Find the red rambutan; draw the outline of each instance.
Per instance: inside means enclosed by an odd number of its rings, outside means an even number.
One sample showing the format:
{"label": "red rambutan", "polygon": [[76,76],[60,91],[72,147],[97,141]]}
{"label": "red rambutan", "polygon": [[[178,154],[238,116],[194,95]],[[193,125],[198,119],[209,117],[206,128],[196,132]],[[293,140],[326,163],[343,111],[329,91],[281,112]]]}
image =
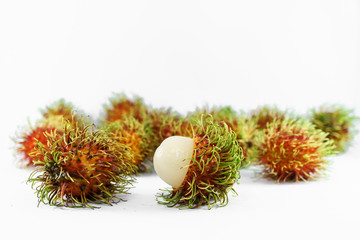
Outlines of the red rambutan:
{"label": "red rambutan", "polygon": [[333,141],[327,138],[327,134],[320,130],[318,130],[309,122],[297,120],[285,120],[281,121],[275,121],[267,125],[264,131],[258,134],[256,147],[258,160],[258,164],[264,167],[264,176],[272,178],[278,182],[293,181],[304,181],[318,177],[326,169],[327,161],[323,157],[335,154]]}
{"label": "red rambutan", "polygon": [[31,155],[35,148],[39,143],[46,145],[47,143],[47,139],[45,135],[46,132],[50,132],[55,130],[56,129],[53,127],[42,126],[40,125],[33,128],[32,127],[27,131],[23,132],[21,136],[14,140],[15,141],[17,146],[16,148],[16,152],[21,155],[20,158],[20,162],[26,166],[26,167],[35,165],[34,164],[33,159]]}
{"label": "red rambutan", "polygon": [[138,121],[130,116],[121,120],[117,120],[113,122],[108,122],[102,127],[107,133],[110,138],[121,147],[125,146],[132,155],[133,156],[123,159],[137,166],[140,172],[144,172],[150,169],[146,161],[149,156],[151,151],[149,147],[151,140],[151,133],[148,127]]}
{"label": "red rambutan", "polygon": [[85,122],[75,123],[70,123],[68,120],[65,124],[63,133],[57,133],[56,130],[45,134],[47,141],[46,145],[39,143],[32,154],[36,168],[29,177],[29,181],[35,189],[40,202],[51,205],[73,207],[92,207],[91,202],[96,204],[103,203],[110,204],[120,199],[117,193],[126,193],[128,189],[128,185],[132,183],[133,179],[130,175],[134,173],[136,169],[134,165],[129,163],[124,159],[129,153],[125,144],[121,149],[118,143],[113,142],[106,134],[105,132],[100,130],[96,131],[93,124],[86,124]]}
{"label": "red rambutan", "polygon": [[103,118],[103,122],[111,122],[123,119],[127,117],[132,116],[141,123],[146,122],[148,117],[147,115],[148,111],[146,106],[142,98],[135,96],[132,98],[127,97],[125,94],[116,94],[110,98],[110,105],[104,105],[104,110],[105,110]]}

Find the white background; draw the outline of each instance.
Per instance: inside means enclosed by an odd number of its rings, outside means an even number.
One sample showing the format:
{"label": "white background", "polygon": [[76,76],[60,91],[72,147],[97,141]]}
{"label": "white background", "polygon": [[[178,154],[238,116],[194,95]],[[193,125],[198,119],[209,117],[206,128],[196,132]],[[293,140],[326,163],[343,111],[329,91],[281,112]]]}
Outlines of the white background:
{"label": "white background", "polygon": [[167,186],[155,175],[140,176],[124,202],[96,210],[59,208],[42,205],[38,207],[35,193],[26,182],[30,171],[17,168],[13,150],[14,145],[10,138],[29,122],[34,123],[40,116],[39,109],[63,97],[96,119],[112,93],[122,92],[139,95],[149,104],[155,107],[171,107],[182,114],[204,105],[230,105],[237,110],[247,111],[263,104],[275,104],[282,109],[290,109],[300,114],[306,114],[309,109],[325,103],[339,103],[353,109],[360,116],[359,86],[360,72],[360,1],[333,1],[276,1],[74,1],[12,1],[0,2],[0,96],[1,112],[0,137],[1,167],[0,227],[2,236],[25,237],[29,239],[63,239],[67,238],[98,239],[147,238],[151,237],[183,239],[207,238],[268,239],[325,239],[331,237],[346,239],[359,239],[360,191],[359,183],[360,156],[359,135],[355,140],[352,147],[344,154],[333,157],[326,177],[314,182],[290,184],[278,184],[256,178],[254,169],[241,170],[241,184],[234,186],[240,196],[230,198],[230,204],[224,208],[187,210],[165,207],[156,203],[154,195]]}

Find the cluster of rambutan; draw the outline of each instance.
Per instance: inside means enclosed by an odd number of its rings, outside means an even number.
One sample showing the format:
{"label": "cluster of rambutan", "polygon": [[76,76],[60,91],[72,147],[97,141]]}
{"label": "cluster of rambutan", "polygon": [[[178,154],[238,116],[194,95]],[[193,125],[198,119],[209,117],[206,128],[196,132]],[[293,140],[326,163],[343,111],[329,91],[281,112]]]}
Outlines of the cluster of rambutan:
{"label": "cluster of rambutan", "polygon": [[320,110],[312,109],[308,116],[298,116],[288,111],[281,111],[277,107],[265,105],[251,111],[247,114],[243,112],[239,114],[230,107],[215,107],[198,110],[198,112],[206,112],[212,114],[217,121],[223,121],[234,130],[237,135],[240,144],[244,151],[245,160],[243,162],[244,165],[261,165],[263,172],[263,176],[278,182],[291,181],[303,181],[316,178],[322,175],[328,162],[324,157],[345,151],[351,142],[356,132],[355,127],[355,121],[359,119],[353,115],[353,111],[344,108],[338,105],[324,105],[320,107]]}
{"label": "cluster of rambutan", "polygon": [[193,208],[204,205],[210,207],[227,205],[229,191],[234,191],[233,186],[240,178],[240,169],[252,164],[262,166],[264,176],[279,182],[309,180],[321,175],[327,164],[326,156],[345,151],[355,133],[354,126],[355,117],[351,111],[339,106],[321,107],[319,111],[314,109],[309,117],[296,117],[275,107],[264,106],[247,113],[234,111],[230,106],[198,108],[184,116],[168,108],[153,109],[139,97],[130,98],[124,94],[114,94],[105,105],[97,124],[92,123],[84,115],[82,111],[75,110],[74,106],[61,99],[42,111],[42,119],[15,139],[22,163],[28,167],[35,167],[29,178],[40,202],[52,205],[74,207],[94,207],[94,204],[104,203],[111,204],[121,199],[120,195],[128,192],[138,174],[152,171],[153,167],[160,177],[173,187],[158,195],[158,202],[170,206]]}

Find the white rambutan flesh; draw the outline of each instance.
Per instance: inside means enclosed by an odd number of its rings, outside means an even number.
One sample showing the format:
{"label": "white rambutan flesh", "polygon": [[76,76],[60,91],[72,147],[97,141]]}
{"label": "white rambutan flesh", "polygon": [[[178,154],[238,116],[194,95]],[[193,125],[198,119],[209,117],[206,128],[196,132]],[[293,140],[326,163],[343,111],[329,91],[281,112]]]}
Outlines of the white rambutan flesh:
{"label": "white rambutan flesh", "polygon": [[154,166],[156,172],[161,179],[174,188],[180,187],[186,175],[188,170],[188,166],[192,157],[194,148],[194,142],[192,138],[185,137],[179,136],[172,136],[164,140],[156,150],[153,158]]}

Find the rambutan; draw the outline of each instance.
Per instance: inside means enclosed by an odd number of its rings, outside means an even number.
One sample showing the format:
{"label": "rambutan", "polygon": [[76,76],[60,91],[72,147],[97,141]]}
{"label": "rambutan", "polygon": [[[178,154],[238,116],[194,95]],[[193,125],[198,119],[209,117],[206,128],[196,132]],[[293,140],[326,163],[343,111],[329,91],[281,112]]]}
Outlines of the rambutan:
{"label": "rambutan", "polygon": [[236,131],[239,126],[238,122],[239,120],[239,116],[238,112],[234,110],[231,106],[216,106],[210,107],[206,105],[207,106],[201,107],[203,108],[198,108],[193,112],[187,115],[191,118],[197,117],[198,118],[202,116],[200,115],[212,115],[214,121],[218,123],[226,123],[235,133],[238,131]]}
{"label": "rambutan", "polygon": [[111,122],[125,118],[129,116],[133,117],[141,123],[147,121],[148,117],[148,109],[142,98],[135,96],[132,98],[127,97],[125,94],[115,94],[109,99],[110,103],[109,105],[104,105],[104,111],[103,122]]}
{"label": "rambutan", "polygon": [[75,207],[94,207],[90,204],[98,204],[103,203],[110,204],[122,199],[116,194],[123,193],[127,193],[129,186],[133,181],[132,175],[137,168],[123,159],[127,149],[125,145],[120,150],[119,143],[115,143],[108,137],[104,131],[99,130],[95,130],[94,125],[84,121],[73,123],[69,121],[65,123],[63,132],[59,133],[55,130],[50,132],[46,132],[47,144],[45,145],[39,142],[35,150],[32,154],[36,168],[31,174],[28,180],[36,191],[40,203],[58,206]]}
{"label": "rambutan", "polygon": [[156,139],[155,149],[165,139],[171,136],[177,135],[190,136],[192,135],[191,129],[187,127],[189,127],[188,120],[186,119],[178,113],[171,110],[170,108],[166,109],[154,109],[149,112],[150,120],[150,125]]}
{"label": "rambutan", "polygon": [[213,116],[214,121],[220,125],[224,123],[232,130],[236,133],[237,140],[242,148],[244,153],[244,159],[242,162],[242,167],[249,165],[253,159],[253,153],[252,148],[253,144],[253,140],[256,131],[258,127],[256,122],[251,119],[247,118],[244,113],[235,111],[231,106],[216,106],[210,107],[206,106],[206,107],[196,109],[190,116],[195,117],[195,116],[199,117],[203,114],[209,114]]}
{"label": "rambutan", "polygon": [[111,122],[107,122],[103,127],[103,128],[114,142],[119,143],[122,148],[125,145],[132,154],[131,158],[124,159],[129,161],[133,164],[137,166],[140,172],[145,172],[150,168],[148,159],[151,151],[150,146],[152,141],[151,136],[151,132],[149,128],[134,118],[130,116],[129,117]]}
{"label": "rambutan", "polygon": [[266,106],[261,106],[250,112],[250,116],[249,118],[256,123],[257,127],[257,129],[265,129],[267,126],[267,124],[271,123],[275,120],[279,120],[280,121],[284,120],[287,116],[287,112],[282,111],[280,110],[275,106],[270,106],[264,105]]}
{"label": "rambutan", "polygon": [[242,166],[247,166],[251,164],[256,158],[255,153],[256,155],[256,151],[254,149],[254,140],[256,136],[257,131],[258,131],[257,127],[256,122],[251,119],[247,118],[244,113],[243,115],[238,118],[238,126],[236,130],[237,136],[238,141],[244,152],[244,159],[242,162]]}
{"label": "rambutan", "polygon": [[55,130],[55,128],[53,127],[43,126],[38,124],[38,126],[34,127],[30,126],[29,130],[25,131],[19,136],[13,139],[17,145],[16,149],[16,153],[20,155],[20,163],[27,167],[35,165],[34,164],[33,159],[31,154],[35,149],[36,146],[40,143],[44,145],[48,144],[47,143],[47,139],[45,135],[46,132],[50,132]]}
{"label": "rambutan", "polygon": [[170,207],[175,206],[189,208],[195,208],[203,205],[207,205],[209,209],[216,205],[219,206],[225,206],[228,202],[228,192],[232,190],[234,191],[233,186],[238,180],[240,176],[239,170],[243,159],[243,152],[236,139],[236,134],[226,124],[220,125],[214,122],[210,115],[206,117],[202,117],[193,123],[195,129],[192,138],[180,136],[176,136],[170,137],[164,140],[156,151],[154,157],[154,167],[159,176],[172,187],[172,189],[164,190],[166,193],[158,195],[158,202]]}
{"label": "rambutan", "polygon": [[60,100],[55,101],[51,104],[40,110],[42,117],[38,122],[38,124],[49,127],[58,129],[56,130],[59,131],[63,131],[64,121],[68,121],[70,123],[75,123],[81,121],[83,117],[84,113],[82,110],[80,110],[74,106],[71,102],[68,102],[63,99],[58,99]]}
{"label": "rambutan", "polygon": [[71,102],[66,102],[65,99],[62,98],[45,107],[45,109],[41,109],[40,111],[42,115],[45,119],[50,119],[48,118],[59,116],[67,120],[71,120],[77,112],[78,111]]}
{"label": "rambutan", "polygon": [[72,104],[67,102],[63,99],[54,102],[41,111],[42,118],[37,121],[34,127],[29,124],[29,128],[25,130],[17,136],[13,138],[16,145],[16,152],[21,155],[20,160],[25,166],[33,166],[33,160],[31,154],[38,142],[42,143],[43,145],[47,145],[47,140],[44,134],[46,132],[50,132],[56,129],[59,134],[63,131],[63,126],[64,120],[72,120],[68,122],[74,123],[80,119],[80,112],[77,112]]}
{"label": "rambutan", "polygon": [[335,145],[338,152],[345,152],[349,145],[350,145],[351,141],[357,132],[355,129],[355,121],[360,119],[354,115],[353,110],[347,109],[339,105],[324,105],[317,109],[312,109],[312,113],[310,119],[316,128],[328,133],[328,138],[332,139]]}
{"label": "rambutan", "polygon": [[282,121],[278,120],[268,124],[264,131],[258,133],[256,147],[257,150],[258,164],[264,167],[264,176],[274,179],[278,182],[293,181],[304,181],[318,177],[325,169],[328,161],[323,158],[335,153],[333,141],[327,138],[327,134],[320,130],[316,129],[310,122],[298,120],[289,120],[287,119]]}

